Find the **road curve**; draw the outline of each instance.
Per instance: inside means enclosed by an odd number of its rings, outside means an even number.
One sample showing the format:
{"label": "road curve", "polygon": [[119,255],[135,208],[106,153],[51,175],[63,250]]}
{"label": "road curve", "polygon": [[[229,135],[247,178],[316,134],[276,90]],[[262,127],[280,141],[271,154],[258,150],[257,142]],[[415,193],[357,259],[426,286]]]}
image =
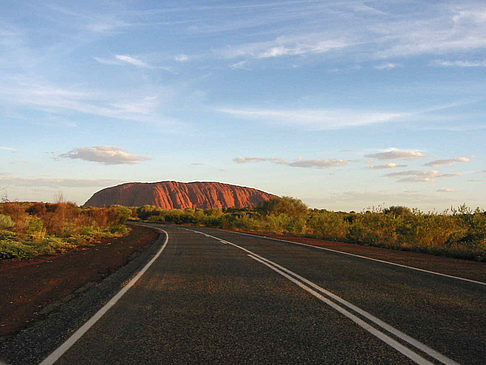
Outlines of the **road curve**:
{"label": "road curve", "polygon": [[123,295],[81,334],[61,349],[53,359],[58,359],[56,364],[124,364],[251,363],[388,364],[392,363],[447,364],[481,364],[486,356],[485,342],[486,338],[486,290],[485,286],[322,250],[212,229],[164,226],[169,238],[163,251]]}

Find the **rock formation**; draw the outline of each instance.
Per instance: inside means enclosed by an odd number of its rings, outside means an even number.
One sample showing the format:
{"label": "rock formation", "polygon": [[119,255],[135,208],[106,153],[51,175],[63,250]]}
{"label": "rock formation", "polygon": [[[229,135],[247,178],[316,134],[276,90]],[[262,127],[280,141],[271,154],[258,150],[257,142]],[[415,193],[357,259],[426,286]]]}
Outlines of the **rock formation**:
{"label": "rock formation", "polygon": [[152,205],[166,209],[172,209],[199,208],[203,209],[218,208],[233,208],[253,207],[264,201],[277,196],[252,188],[245,187],[215,182],[196,182],[184,183],[172,181],[165,181],[154,183],[128,183],[112,187],[106,188],[95,193],[85,204],[85,206],[101,207],[105,207],[116,204],[126,206],[133,206]]}

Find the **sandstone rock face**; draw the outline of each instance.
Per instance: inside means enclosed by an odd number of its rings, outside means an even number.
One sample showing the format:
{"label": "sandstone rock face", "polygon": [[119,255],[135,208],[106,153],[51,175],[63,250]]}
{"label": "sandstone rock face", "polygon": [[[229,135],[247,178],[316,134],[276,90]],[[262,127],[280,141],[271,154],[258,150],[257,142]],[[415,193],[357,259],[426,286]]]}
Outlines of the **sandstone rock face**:
{"label": "sandstone rock face", "polygon": [[112,187],[106,188],[95,193],[85,204],[85,206],[101,207],[105,207],[116,204],[126,206],[133,206],[152,205],[166,209],[172,209],[199,208],[203,209],[218,208],[236,208],[253,207],[266,200],[277,197],[277,196],[256,189],[215,182],[196,182],[184,183],[172,181],[166,181],[154,183],[128,183]]}

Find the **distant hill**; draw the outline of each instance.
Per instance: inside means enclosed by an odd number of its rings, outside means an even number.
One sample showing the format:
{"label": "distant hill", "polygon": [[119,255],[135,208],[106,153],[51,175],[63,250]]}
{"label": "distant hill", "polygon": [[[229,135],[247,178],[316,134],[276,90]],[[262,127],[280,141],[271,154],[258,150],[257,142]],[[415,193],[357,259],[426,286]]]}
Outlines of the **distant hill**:
{"label": "distant hill", "polygon": [[276,195],[271,194],[252,188],[233,185],[215,182],[196,182],[184,183],[172,181],[164,181],[153,183],[128,183],[112,187],[106,188],[95,193],[85,204],[85,206],[104,207],[116,204],[126,206],[133,206],[152,205],[166,209],[172,209],[199,208],[203,209],[218,208],[235,208],[253,207],[266,200],[277,197]]}

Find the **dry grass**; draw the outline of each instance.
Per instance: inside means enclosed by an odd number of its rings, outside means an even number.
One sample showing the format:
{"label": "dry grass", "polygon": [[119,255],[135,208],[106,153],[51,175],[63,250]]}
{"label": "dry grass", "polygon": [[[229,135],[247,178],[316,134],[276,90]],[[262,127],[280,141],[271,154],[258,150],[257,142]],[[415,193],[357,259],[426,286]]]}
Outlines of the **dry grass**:
{"label": "dry grass", "polygon": [[281,234],[288,234],[404,250],[408,250],[481,261],[486,261],[486,213],[478,209],[474,210],[463,206],[440,213],[434,212],[426,213],[418,210],[397,206],[386,208],[376,208],[358,213],[335,212],[324,210],[308,209],[300,200],[284,197],[263,204],[255,209],[230,209],[224,212],[217,210],[162,210],[152,206],[146,206],[133,209],[132,214],[137,214],[137,218],[153,222],[183,224],[193,224],[214,227]]}
{"label": "dry grass", "polygon": [[110,237],[118,237],[128,233],[125,223],[131,213],[129,209],[121,206],[115,206],[108,208],[82,208],[70,203],[38,203],[8,202],[0,204],[0,259],[10,259],[15,258],[26,259],[41,255],[50,255],[68,250],[75,247],[91,245],[103,238]]}

